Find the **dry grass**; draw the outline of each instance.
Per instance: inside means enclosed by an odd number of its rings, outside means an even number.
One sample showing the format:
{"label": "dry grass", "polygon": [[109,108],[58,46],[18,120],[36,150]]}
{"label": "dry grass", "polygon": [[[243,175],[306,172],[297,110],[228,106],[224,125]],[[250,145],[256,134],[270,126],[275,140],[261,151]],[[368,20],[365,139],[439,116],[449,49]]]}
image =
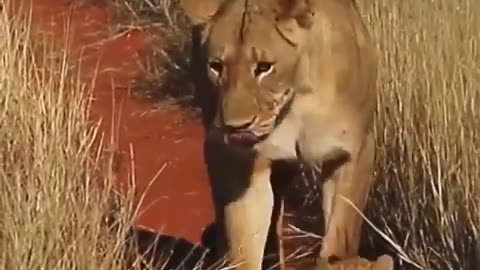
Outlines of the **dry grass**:
{"label": "dry grass", "polygon": [[[142,194],[135,194],[135,186],[129,186],[121,195],[114,190],[113,155],[108,149],[115,148],[116,138],[103,138],[96,123],[89,116],[93,82],[83,81],[79,70],[78,59],[70,59],[68,37],[64,40],[31,27],[28,8],[25,4],[23,13],[7,14],[7,8],[0,11],[0,128],[0,269],[10,270],[51,269],[129,269],[171,269],[172,265],[185,264],[177,269],[189,270],[194,268],[205,254],[205,250],[199,248],[187,252],[183,250],[178,239],[166,237],[144,230],[133,229],[134,221]],[[186,256],[182,258],[173,258],[171,251],[177,251]],[[10,7],[7,0],[4,5]]]}
{"label": "dry grass", "polygon": [[378,186],[374,192],[369,215],[379,227],[401,246],[412,260],[426,269],[477,269],[479,261],[475,262],[475,242],[479,240],[480,226],[480,37],[480,2],[474,0],[454,1],[450,0],[422,1],[409,0],[397,1],[376,0],[372,1],[361,1],[362,10],[377,41],[381,63],[376,134],[378,143],[377,172]]}
{"label": "dry grass", "polygon": [[138,96],[156,101],[159,108],[163,108],[167,105],[179,105],[186,109],[193,109],[193,87],[191,83],[189,71],[190,35],[189,22],[179,6],[179,0],[112,0],[115,6],[116,13],[112,28],[117,32],[127,29],[139,29],[150,34],[153,40],[150,50],[145,51],[144,66],[147,75],[134,83],[135,92]]}
{"label": "dry grass", "polygon": [[[125,240],[131,220],[132,205],[131,200],[113,198],[109,170],[104,170],[103,163],[97,154],[100,148],[93,146],[97,127],[88,120],[88,87],[79,83],[72,71],[66,52],[60,53],[48,36],[38,34],[34,36],[28,23],[28,17],[7,16],[4,8],[0,14],[0,110],[0,268],[5,270],[56,269],[121,269],[124,265]],[[115,225],[108,219],[113,202],[119,203]],[[105,189],[97,188],[101,182]]]}

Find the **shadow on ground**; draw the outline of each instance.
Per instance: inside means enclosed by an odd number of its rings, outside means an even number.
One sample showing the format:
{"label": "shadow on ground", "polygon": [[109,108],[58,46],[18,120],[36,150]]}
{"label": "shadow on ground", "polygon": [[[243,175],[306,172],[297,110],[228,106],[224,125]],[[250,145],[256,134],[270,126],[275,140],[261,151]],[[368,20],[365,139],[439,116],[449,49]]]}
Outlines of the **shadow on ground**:
{"label": "shadow on ground", "polygon": [[[318,189],[316,175],[304,168],[301,174],[297,175],[288,186],[286,194],[286,212],[284,224],[284,239],[286,262],[289,269],[311,269],[321,246],[321,236],[324,235],[323,216],[321,209],[321,193]],[[128,257],[135,259],[139,254],[142,259],[141,265],[147,266],[143,269],[177,269],[181,270],[202,269],[218,269],[210,267],[215,263],[214,248],[216,228],[215,224],[211,224],[202,231],[201,244],[195,244],[183,239],[138,228],[132,229],[129,235],[127,243],[129,252]],[[384,254],[388,254],[395,258],[396,264],[396,269],[414,269],[399,264],[398,256],[388,243],[377,234],[369,225],[365,224],[363,228],[363,237],[360,249],[360,256],[373,260]]]}
{"label": "shadow on ground", "polygon": [[[158,269],[167,270],[174,269],[181,270],[206,269],[211,260],[209,260],[211,252],[204,246],[195,244],[181,238],[176,238],[172,236],[159,234],[151,231],[136,228],[131,231],[127,241],[128,248],[127,261],[137,265],[141,265],[143,269]],[[142,261],[138,261],[140,257]]]}

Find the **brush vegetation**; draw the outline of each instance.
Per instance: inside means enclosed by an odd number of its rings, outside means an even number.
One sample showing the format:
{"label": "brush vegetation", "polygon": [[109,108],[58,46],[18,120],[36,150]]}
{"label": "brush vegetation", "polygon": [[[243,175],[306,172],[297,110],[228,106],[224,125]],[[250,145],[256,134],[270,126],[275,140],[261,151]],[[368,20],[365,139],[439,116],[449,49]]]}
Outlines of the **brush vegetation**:
{"label": "brush vegetation", "polygon": [[480,231],[480,12],[480,2],[473,0],[453,0],[421,1],[411,0],[393,1],[376,0],[372,1],[358,1],[369,26],[378,44],[380,60],[379,89],[376,137],[378,146],[376,170],[377,187],[372,196],[368,217],[393,240],[402,247],[406,255],[417,264],[427,269],[461,269],[470,270],[477,269],[479,250],[475,251]]}
{"label": "brush vegetation", "polygon": [[[11,270],[52,269],[124,269],[125,263],[124,256],[126,249],[124,242],[131,222],[132,204],[130,200],[113,197],[111,171],[107,169],[108,159],[100,159],[101,142],[96,135],[97,127],[89,118],[89,85],[80,83],[68,57],[66,44],[54,43],[51,35],[32,31],[28,16],[8,16],[6,8],[0,11],[0,101],[0,269]],[[118,205],[117,222],[111,222],[112,204]]]}

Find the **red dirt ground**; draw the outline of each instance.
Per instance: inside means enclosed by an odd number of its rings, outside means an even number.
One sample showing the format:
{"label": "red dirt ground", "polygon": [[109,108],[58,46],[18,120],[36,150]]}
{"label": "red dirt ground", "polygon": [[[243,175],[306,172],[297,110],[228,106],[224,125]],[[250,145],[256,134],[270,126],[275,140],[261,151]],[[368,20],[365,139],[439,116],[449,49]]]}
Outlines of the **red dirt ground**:
{"label": "red dirt ground", "polygon": [[[111,13],[106,7],[89,5],[70,9],[65,0],[32,0],[33,6],[32,26],[51,32],[62,41],[68,33],[71,41],[72,51],[78,58],[81,64],[83,79],[88,80],[94,78],[94,101],[92,105],[92,115],[94,120],[102,119],[101,130],[107,138],[113,134],[118,142],[119,161],[118,168],[118,178],[120,183],[128,181],[132,170],[131,161],[131,152],[134,160],[134,176],[138,190],[147,190],[144,200],[140,207],[141,213],[136,221],[138,226],[147,228],[162,234],[182,238],[194,244],[200,244],[202,231],[213,219],[208,182],[203,162],[202,146],[203,128],[199,121],[194,120],[181,110],[155,111],[152,104],[134,99],[130,92],[129,86],[133,80],[142,76],[140,51],[148,47],[150,40],[147,35],[139,31],[133,31],[113,38],[109,29]],[[306,265],[300,266],[296,263],[294,269],[304,269]],[[293,246],[289,240],[289,250],[293,252]],[[67,20],[71,28],[66,31]],[[319,240],[313,240],[314,245]]]}
{"label": "red dirt ground", "polygon": [[[183,238],[194,243],[199,243],[202,230],[213,219],[210,201],[210,194],[202,157],[202,126],[196,121],[192,121],[183,111],[153,111],[153,105],[132,98],[128,86],[134,78],[142,75],[138,51],[148,46],[149,38],[139,31],[132,32],[113,38],[108,28],[110,15],[109,9],[99,6],[88,6],[72,9],[62,0],[34,0],[33,5],[32,25],[54,33],[60,38],[65,38],[65,33],[69,33],[71,40],[72,52],[81,52],[81,62],[82,74],[85,79],[93,77],[97,68],[98,72],[95,82],[92,115],[94,120],[102,119],[101,131],[110,137],[113,121],[118,143],[118,150],[120,155],[118,176],[121,183],[127,181],[132,170],[130,150],[134,151],[134,175],[138,190],[147,190],[140,211],[137,224],[161,233]],[[66,32],[67,21],[70,21],[70,31]],[[154,176],[161,170],[157,178]]]}

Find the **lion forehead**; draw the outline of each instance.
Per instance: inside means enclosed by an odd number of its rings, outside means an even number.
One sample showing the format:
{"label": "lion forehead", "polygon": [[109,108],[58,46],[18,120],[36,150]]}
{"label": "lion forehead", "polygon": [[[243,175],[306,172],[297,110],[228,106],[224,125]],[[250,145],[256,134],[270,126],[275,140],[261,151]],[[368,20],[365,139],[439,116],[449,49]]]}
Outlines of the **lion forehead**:
{"label": "lion forehead", "polygon": [[220,48],[224,49],[225,47],[234,48],[242,47],[249,52],[253,49],[263,51],[268,51],[275,47],[282,41],[280,36],[275,29],[274,22],[274,17],[269,13],[264,11],[261,7],[255,5],[252,7],[240,9],[234,6],[224,11],[217,16],[209,31],[209,47],[213,50]]}

